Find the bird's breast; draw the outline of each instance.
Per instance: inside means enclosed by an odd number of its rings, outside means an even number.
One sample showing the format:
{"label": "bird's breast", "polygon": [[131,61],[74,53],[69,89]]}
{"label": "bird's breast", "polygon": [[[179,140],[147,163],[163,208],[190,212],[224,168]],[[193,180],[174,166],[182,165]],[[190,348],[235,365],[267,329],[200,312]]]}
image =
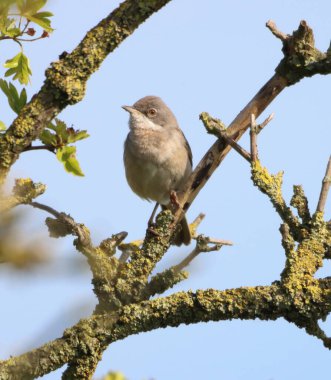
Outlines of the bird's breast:
{"label": "bird's breast", "polygon": [[187,151],[183,143],[181,134],[177,135],[167,131],[135,130],[129,133],[125,142],[124,157],[125,170],[128,183],[134,192],[142,198],[153,200],[166,205],[169,201],[169,195],[171,190],[177,190],[191,172],[191,166],[189,160]]}

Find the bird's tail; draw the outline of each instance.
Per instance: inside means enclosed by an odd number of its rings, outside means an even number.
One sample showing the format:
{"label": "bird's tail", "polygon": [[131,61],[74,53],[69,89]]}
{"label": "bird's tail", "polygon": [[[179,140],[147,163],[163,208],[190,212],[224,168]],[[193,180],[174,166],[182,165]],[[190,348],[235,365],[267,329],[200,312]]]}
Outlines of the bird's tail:
{"label": "bird's tail", "polygon": [[[182,244],[187,245],[189,245],[191,241],[191,234],[190,229],[185,215],[180,222],[179,227],[174,237],[173,242],[176,246],[181,246]],[[167,209],[169,208],[163,205],[162,206],[162,210]]]}

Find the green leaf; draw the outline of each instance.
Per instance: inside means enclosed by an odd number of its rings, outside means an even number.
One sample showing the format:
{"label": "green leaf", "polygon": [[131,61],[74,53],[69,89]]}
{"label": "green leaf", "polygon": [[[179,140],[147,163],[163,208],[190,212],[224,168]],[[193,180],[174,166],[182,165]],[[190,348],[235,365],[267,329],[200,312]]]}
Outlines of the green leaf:
{"label": "green leaf", "polygon": [[57,147],[57,138],[55,134],[51,133],[48,129],[44,129],[40,135],[39,138],[42,143],[46,145],[50,145],[56,147]]}
{"label": "green leaf", "polygon": [[77,176],[84,176],[84,175],[81,169],[78,161],[75,154],[76,152],[76,147],[72,146],[66,146],[59,148],[56,153],[56,155],[59,161],[63,164],[66,171]]}
{"label": "green leaf", "polygon": [[19,114],[21,110],[25,105],[27,101],[27,94],[25,88],[23,88],[19,95],[15,86],[10,82],[8,82],[2,79],[0,79],[0,87],[1,89],[7,97],[8,102],[10,106],[15,113]]}
{"label": "green leaf", "polygon": [[4,65],[4,67],[9,69],[4,73],[6,77],[13,75],[14,80],[18,79],[21,84],[28,84],[30,77],[32,73],[29,65],[29,61],[22,51],[21,52],[11,59],[7,60]]}
{"label": "green leaf", "polygon": [[5,64],[4,65],[5,68],[15,68],[19,65],[18,64],[20,58],[21,52],[14,57],[14,58],[7,60]]}
{"label": "green leaf", "polygon": [[51,20],[48,19],[54,15],[47,11],[39,12],[40,9],[43,8],[47,1],[48,0],[27,0],[23,1],[21,0],[17,3],[20,13],[20,15],[31,21],[35,23],[41,27],[48,32],[52,32],[53,30],[51,27]]}
{"label": "green leaf", "polygon": [[19,103],[20,105],[20,110],[26,105],[27,101],[27,93],[25,88],[24,88],[21,90]]}
{"label": "green leaf", "polygon": [[1,9],[0,11],[0,30],[1,36],[10,36],[8,37],[18,36],[21,32],[21,30],[20,29],[16,27],[16,21],[15,19],[1,16]]}
{"label": "green leaf", "polygon": [[66,141],[67,139],[68,134],[67,131],[67,126],[65,122],[61,120],[56,118],[55,120],[56,124],[56,130],[57,134],[61,137]]}
{"label": "green leaf", "polygon": [[77,141],[82,140],[89,137],[90,136],[87,132],[86,130],[78,131],[77,129],[77,131],[72,128],[70,128],[69,131],[68,143],[72,143]]}
{"label": "green leaf", "polygon": [[65,122],[60,120],[56,118],[55,120],[55,124],[51,123],[49,123],[48,128],[56,132],[57,140],[57,146],[67,145],[68,141],[68,137],[69,135],[67,131],[67,126]]}
{"label": "green leaf", "polygon": [[20,35],[21,34],[21,30],[19,28],[15,27],[12,28],[9,29],[8,28],[4,34],[10,37],[16,37]]}
{"label": "green leaf", "polygon": [[0,121],[0,131],[3,131],[7,129],[6,124],[5,126],[4,122]]}
{"label": "green leaf", "polygon": [[46,4],[47,0],[18,0],[17,3],[18,8],[21,13],[22,16],[26,16],[28,14],[33,14],[37,12]]}
{"label": "green leaf", "polygon": [[[51,145],[57,149],[61,148],[70,144],[89,137],[89,135],[86,130],[80,131],[75,129],[71,127],[67,127],[66,123],[61,120],[56,118],[54,123],[48,123],[47,129],[45,129],[45,135],[40,135],[42,136],[41,140],[44,144]],[[50,132],[54,130],[55,134]]]}
{"label": "green leaf", "polygon": [[52,32],[53,30],[53,28],[51,26],[51,20],[48,18],[54,15],[50,12],[42,12],[31,15],[26,15],[25,17],[31,21],[37,24],[41,27],[48,32]]}

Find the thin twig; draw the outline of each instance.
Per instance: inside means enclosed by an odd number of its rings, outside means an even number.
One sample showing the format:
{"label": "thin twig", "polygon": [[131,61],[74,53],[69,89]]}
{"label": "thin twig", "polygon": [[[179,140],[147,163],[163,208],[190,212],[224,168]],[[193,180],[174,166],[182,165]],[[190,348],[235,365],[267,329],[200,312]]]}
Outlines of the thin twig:
{"label": "thin twig", "polygon": [[270,20],[266,23],[266,26],[272,33],[274,35],[282,41],[286,41],[290,36],[289,35],[284,33],[277,29],[277,27],[274,21]]}
{"label": "thin twig", "polygon": [[53,153],[55,153],[55,147],[50,145],[46,145],[34,146],[31,145],[27,147],[23,150],[23,152],[35,150],[47,150]]}
{"label": "thin twig", "polygon": [[274,117],[274,113],[273,113],[269,115],[262,123],[257,125],[256,129],[256,133],[259,134],[262,130]]}
{"label": "thin twig", "polygon": [[330,155],[328,162],[325,175],[323,180],[322,182],[322,186],[318,203],[316,211],[319,212],[324,212],[324,210],[327,198],[331,183],[331,157]]}
{"label": "thin twig", "polygon": [[253,162],[257,161],[258,157],[257,142],[257,128],[255,116],[252,112],[251,116],[250,131],[250,142],[251,156],[252,162]]}
{"label": "thin twig", "polygon": [[[54,216],[59,223],[64,223],[68,230],[66,234],[71,234],[76,235],[78,239],[80,244],[84,249],[85,253],[92,247],[89,232],[84,226],[76,222],[71,216],[64,213],[59,212],[49,206],[42,204],[38,202],[30,202],[29,205],[47,212]],[[51,227],[48,225],[49,229]],[[78,250],[82,251],[81,249]],[[65,235],[60,235],[63,236]]]}
{"label": "thin twig", "polygon": [[222,138],[236,151],[243,157],[246,161],[251,162],[251,156],[249,152],[248,152],[235,141],[225,133],[223,133],[221,137]]}
{"label": "thin twig", "polygon": [[29,21],[28,19],[21,33],[21,35],[23,35],[27,29],[30,23],[30,19]]}
{"label": "thin twig", "polygon": [[[200,253],[205,252],[217,251],[221,249],[221,247],[225,245],[229,246],[233,246],[233,242],[227,240],[215,239],[203,236],[204,235],[200,235],[195,239],[197,240],[195,248],[194,248],[190,254],[183,259],[180,263],[173,267],[179,272],[180,271],[181,271],[193,261],[195,257],[197,257]],[[209,244],[214,244],[213,246],[209,246]]]}
{"label": "thin twig", "polygon": [[44,37],[40,36],[32,39],[18,38],[17,39],[18,41],[25,42],[32,42],[37,41],[41,39],[44,39]]}
{"label": "thin twig", "polygon": [[40,209],[45,211],[49,213],[57,218],[61,217],[61,213],[50,207],[46,205],[42,204],[38,202],[31,202],[28,204],[32,206],[32,207]]}
{"label": "thin twig", "polygon": [[199,226],[205,217],[205,215],[204,213],[200,213],[194,220],[193,222],[189,224],[189,226],[192,238],[195,238],[197,235],[197,230]]}
{"label": "thin twig", "polygon": [[191,224],[196,225],[194,226],[199,226],[204,219],[205,218],[205,214],[204,213],[200,213],[194,220]]}

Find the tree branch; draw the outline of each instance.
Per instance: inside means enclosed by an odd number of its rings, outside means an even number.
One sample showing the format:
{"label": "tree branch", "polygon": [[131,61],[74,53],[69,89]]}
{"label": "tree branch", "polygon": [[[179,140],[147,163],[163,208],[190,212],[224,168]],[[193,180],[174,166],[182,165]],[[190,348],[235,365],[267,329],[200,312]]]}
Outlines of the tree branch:
{"label": "tree branch", "polygon": [[308,205],[308,199],[307,199],[303,190],[302,186],[298,185],[294,185],[293,188],[293,195],[290,202],[290,205],[296,208],[299,216],[302,220],[303,225],[307,225],[310,223],[311,217]]}
{"label": "tree branch", "polygon": [[322,186],[318,203],[316,211],[319,212],[324,212],[324,210],[328,194],[331,184],[331,157],[330,155],[328,162],[324,179],[323,178]]}
{"label": "tree branch", "polygon": [[257,138],[257,126],[255,116],[254,114],[251,114],[250,131],[250,141],[251,155],[251,159],[253,162],[257,161],[258,157]]}
{"label": "tree branch", "polygon": [[50,145],[46,145],[34,146],[31,145],[24,148],[23,152],[31,151],[36,150],[47,150],[53,153],[55,153],[55,147]]}
{"label": "tree branch", "polygon": [[[90,343],[97,339],[103,349],[111,343],[131,335],[168,326],[176,327],[182,324],[188,324],[211,321],[219,321],[233,319],[251,320],[255,319],[268,320],[274,320],[286,316],[293,317],[294,313],[289,302],[288,295],[279,283],[274,283],[273,285],[232,289],[221,291],[211,289],[192,292],[181,292],[165,297],[126,306],[116,312],[97,315],[82,320],[74,326],[66,330],[62,337],[28,353],[1,362],[0,371],[0,378],[15,380],[21,380],[24,372],[24,380],[30,380],[50,372],[73,360],[78,352],[86,352],[86,338],[82,339],[86,334]],[[315,303],[303,306],[307,313],[316,311],[317,316],[325,314],[318,311],[321,309],[331,311],[330,296],[325,294],[324,297],[317,299]],[[331,283],[329,279],[322,279],[317,282],[327,290],[331,291]],[[298,319],[300,315],[298,310]]]}
{"label": "tree branch", "polygon": [[0,213],[4,212],[22,204],[31,204],[32,200],[37,197],[43,194],[46,190],[46,186],[40,183],[34,183],[31,179],[16,179],[14,188],[11,196],[7,197],[0,198]]}
{"label": "tree branch", "polygon": [[[232,246],[234,244],[230,241],[226,240],[214,239],[207,237],[203,235],[196,236],[196,245],[190,254],[186,257],[178,264],[173,267],[178,272],[182,270],[190,264],[199,254],[204,252],[219,251],[224,245],[228,246]],[[214,244],[211,246],[208,244]]]}

